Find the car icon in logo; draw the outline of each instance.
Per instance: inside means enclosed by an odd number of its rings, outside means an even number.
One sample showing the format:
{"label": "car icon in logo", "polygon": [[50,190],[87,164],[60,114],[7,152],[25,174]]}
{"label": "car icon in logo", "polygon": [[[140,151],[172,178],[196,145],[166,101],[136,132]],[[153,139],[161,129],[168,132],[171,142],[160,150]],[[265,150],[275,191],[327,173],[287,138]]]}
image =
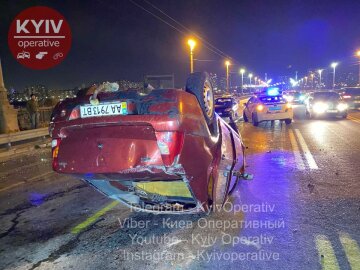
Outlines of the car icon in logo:
{"label": "car icon in logo", "polygon": [[30,53],[25,51],[21,52],[20,51],[17,55],[17,59],[27,59],[25,58],[30,59]]}

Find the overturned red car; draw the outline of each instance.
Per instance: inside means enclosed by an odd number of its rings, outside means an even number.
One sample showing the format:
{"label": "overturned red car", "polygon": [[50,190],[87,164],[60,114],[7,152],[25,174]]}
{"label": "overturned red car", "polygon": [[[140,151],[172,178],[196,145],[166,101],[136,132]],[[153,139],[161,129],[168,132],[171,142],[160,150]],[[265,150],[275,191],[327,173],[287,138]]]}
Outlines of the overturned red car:
{"label": "overturned red car", "polygon": [[55,106],[50,125],[50,134],[52,138],[52,146],[53,168],[56,172],[75,175],[89,183],[108,197],[120,201],[130,207],[149,212],[190,213],[219,209],[224,203],[229,195],[234,189],[239,179],[244,176],[244,145],[238,132],[231,127],[214,112],[214,101],[212,85],[207,72],[189,74],[185,91],[180,89],[156,89],[145,95],[134,90],[122,91],[104,91],[104,85],[99,86],[92,95],[84,95],[71,99],[67,99]]}

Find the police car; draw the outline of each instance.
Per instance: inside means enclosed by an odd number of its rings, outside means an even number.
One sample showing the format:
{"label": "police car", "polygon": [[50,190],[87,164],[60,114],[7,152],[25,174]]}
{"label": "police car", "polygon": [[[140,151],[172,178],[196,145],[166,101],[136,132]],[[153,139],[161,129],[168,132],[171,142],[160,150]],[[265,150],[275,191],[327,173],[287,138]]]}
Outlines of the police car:
{"label": "police car", "polygon": [[281,94],[278,88],[268,88],[255,96],[251,97],[245,105],[243,113],[243,118],[245,122],[252,121],[253,125],[257,127],[260,122],[278,120],[285,121],[286,124],[290,124],[293,119],[293,110],[291,104],[287,102]]}

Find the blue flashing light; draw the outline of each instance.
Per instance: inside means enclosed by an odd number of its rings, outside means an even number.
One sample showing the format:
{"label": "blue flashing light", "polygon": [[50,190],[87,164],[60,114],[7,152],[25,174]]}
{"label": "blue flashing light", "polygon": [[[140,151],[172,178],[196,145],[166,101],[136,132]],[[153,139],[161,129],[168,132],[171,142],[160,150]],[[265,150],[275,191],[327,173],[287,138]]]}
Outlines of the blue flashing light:
{"label": "blue flashing light", "polygon": [[272,88],[268,88],[266,92],[268,96],[275,96],[280,95],[280,92],[278,87],[270,87]]}

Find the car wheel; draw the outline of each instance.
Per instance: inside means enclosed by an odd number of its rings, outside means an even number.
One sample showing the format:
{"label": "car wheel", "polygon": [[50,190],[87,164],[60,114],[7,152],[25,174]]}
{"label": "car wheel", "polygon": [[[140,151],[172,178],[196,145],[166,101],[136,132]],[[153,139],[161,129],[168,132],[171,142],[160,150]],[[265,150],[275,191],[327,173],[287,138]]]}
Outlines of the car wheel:
{"label": "car wheel", "polygon": [[208,125],[213,124],[214,120],[214,100],[213,89],[209,74],[206,72],[196,72],[189,75],[187,80],[186,87],[186,91],[195,95],[199,103],[204,115],[206,121]]}
{"label": "car wheel", "polygon": [[249,122],[248,118],[247,117],[245,112],[243,112],[243,118],[244,122]]}
{"label": "car wheel", "polygon": [[292,123],[292,119],[285,119],[286,126],[287,125],[288,125]]}
{"label": "car wheel", "polygon": [[252,120],[253,126],[258,126],[259,122],[258,121],[257,115],[258,114],[254,113],[252,115]]}
{"label": "car wheel", "polygon": [[347,113],[343,115],[342,118],[345,119],[346,119],[348,114]]}

